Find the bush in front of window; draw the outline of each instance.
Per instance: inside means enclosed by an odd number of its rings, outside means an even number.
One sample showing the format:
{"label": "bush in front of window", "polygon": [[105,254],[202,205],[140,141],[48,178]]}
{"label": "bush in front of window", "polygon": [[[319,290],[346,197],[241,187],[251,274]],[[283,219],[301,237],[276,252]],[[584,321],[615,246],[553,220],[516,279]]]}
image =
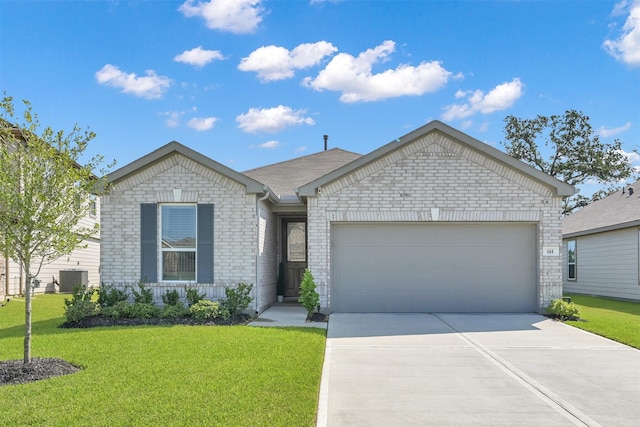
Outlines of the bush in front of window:
{"label": "bush in front of window", "polygon": [[159,316],[161,309],[152,303],[137,303],[131,304],[126,301],[119,301],[116,305],[104,308],[99,313],[104,316],[115,319],[120,319],[124,318],[129,319],[151,319]]}
{"label": "bush in front of window", "polygon": [[174,289],[173,290],[169,290],[165,291],[162,295],[162,300],[164,305],[167,306],[174,306],[178,304],[180,296],[178,290]]}
{"label": "bush in front of window", "polygon": [[116,305],[119,302],[128,300],[129,296],[126,290],[121,290],[117,288],[112,285],[101,283],[101,284],[97,291],[98,295],[98,301],[97,301],[101,308],[111,307]]}
{"label": "bush in front of window", "polygon": [[205,293],[200,294],[196,288],[186,288],[186,300],[189,307],[204,299],[205,295]]}
{"label": "bush in front of window", "polygon": [[249,307],[249,305],[253,299],[250,295],[253,284],[239,283],[235,288],[225,287],[225,291],[226,299],[221,300],[221,305],[228,310],[230,316],[234,318],[240,314]]}
{"label": "bush in front of window", "polygon": [[203,321],[212,320],[217,318],[221,318],[225,319],[229,318],[229,311],[218,302],[215,302],[208,300],[203,299],[192,305],[189,310],[192,316],[199,321]]}
{"label": "bush in front of window", "polygon": [[578,320],[580,312],[579,306],[571,302],[568,302],[561,299],[552,300],[546,310],[546,314],[558,319],[563,320]]}
{"label": "bush in front of window", "polygon": [[134,287],[132,287],[132,294],[134,303],[153,304],[153,290],[150,288],[146,288],[142,282],[137,283],[137,289]]}
{"label": "bush in front of window", "polygon": [[180,300],[174,305],[166,305],[161,309],[160,314],[160,318],[172,319],[176,319],[190,316],[190,311]]}

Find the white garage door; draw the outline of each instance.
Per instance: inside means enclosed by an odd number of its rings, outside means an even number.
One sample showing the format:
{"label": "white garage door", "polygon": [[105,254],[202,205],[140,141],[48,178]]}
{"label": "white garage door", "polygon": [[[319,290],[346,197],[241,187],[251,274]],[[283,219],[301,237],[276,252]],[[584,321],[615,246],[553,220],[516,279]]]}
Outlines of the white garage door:
{"label": "white garage door", "polygon": [[528,223],[449,223],[445,224],[403,223],[333,223],[331,235],[331,304],[334,312],[537,312],[536,249],[536,225]]}

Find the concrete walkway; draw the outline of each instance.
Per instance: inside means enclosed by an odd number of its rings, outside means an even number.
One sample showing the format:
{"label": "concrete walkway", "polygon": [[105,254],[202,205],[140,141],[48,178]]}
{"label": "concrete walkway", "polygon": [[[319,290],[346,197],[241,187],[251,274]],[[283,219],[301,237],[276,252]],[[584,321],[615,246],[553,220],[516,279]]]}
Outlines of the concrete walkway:
{"label": "concrete walkway", "polygon": [[277,327],[284,327],[288,326],[303,327],[311,327],[327,329],[327,322],[306,322],[307,313],[303,306],[297,303],[277,303],[267,309],[256,319],[251,322],[248,326]]}
{"label": "concrete walkway", "polygon": [[640,351],[535,314],[494,315],[424,314],[334,314],[330,319],[319,401],[317,426],[509,426],[551,425],[556,426],[637,426],[640,418]]}

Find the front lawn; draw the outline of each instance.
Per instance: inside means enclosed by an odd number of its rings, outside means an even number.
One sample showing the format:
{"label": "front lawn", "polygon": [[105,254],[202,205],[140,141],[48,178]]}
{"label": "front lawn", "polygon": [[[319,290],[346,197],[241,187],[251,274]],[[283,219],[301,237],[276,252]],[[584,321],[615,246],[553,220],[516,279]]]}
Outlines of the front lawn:
{"label": "front lawn", "polygon": [[634,347],[640,349],[640,302],[621,301],[605,298],[574,294],[569,294],[573,302],[577,304],[581,309],[580,318],[587,321],[567,321],[566,323],[581,329],[586,330],[611,339]]}
{"label": "front lawn", "polygon": [[[33,321],[33,357],[60,358],[83,368],[79,373],[26,384],[0,386],[0,397],[3,409],[0,420],[3,425],[56,425],[118,426],[147,425],[221,425],[314,426],[325,343],[326,330],[313,328],[256,328],[244,326],[164,326],[108,327],[85,329],[62,329],[57,327],[64,322],[64,295],[39,295],[34,298]],[[24,302],[17,298],[0,309],[0,360],[22,359],[24,332]]]}

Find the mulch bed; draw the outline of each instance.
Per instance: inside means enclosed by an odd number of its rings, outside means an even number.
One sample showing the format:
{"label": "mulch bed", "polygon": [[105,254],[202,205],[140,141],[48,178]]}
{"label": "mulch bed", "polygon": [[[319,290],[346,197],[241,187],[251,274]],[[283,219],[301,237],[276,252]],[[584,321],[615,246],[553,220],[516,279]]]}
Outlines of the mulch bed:
{"label": "mulch bed", "polygon": [[86,328],[110,326],[129,326],[152,325],[190,325],[194,326],[199,325],[211,326],[222,325],[238,325],[247,323],[252,319],[247,315],[243,314],[230,319],[225,320],[221,319],[217,319],[202,321],[191,317],[171,318],[151,318],[147,319],[137,318],[122,318],[116,319],[99,315],[87,317],[77,322],[65,322],[59,327],[64,328]]}
{"label": "mulch bed", "polygon": [[55,358],[32,358],[31,363],[25,364],[20,360],[0,361],[0,386],[22,384],[54,377],[59,376],[73,374],[81,369],[61,359]]}

